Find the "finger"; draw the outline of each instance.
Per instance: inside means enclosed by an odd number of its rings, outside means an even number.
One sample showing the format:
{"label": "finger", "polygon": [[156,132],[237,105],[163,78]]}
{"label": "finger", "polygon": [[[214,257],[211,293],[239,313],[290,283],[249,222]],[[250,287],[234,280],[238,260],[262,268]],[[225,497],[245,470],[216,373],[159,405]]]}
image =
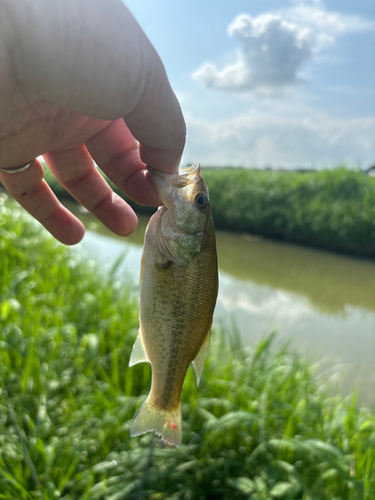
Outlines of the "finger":
{"label": "finger", "polygon": [[43,168],[40,162],[36,159],[32,163],[28,169],[23,172],[15,174],[0,173],[0,179],[8,193],[26,210],[48,230],[53,236],[64,244],[71,245],[78,243],[84,236],[84,227],[82,223],[61,204],[43,178]]}
{"label": "finger", "polygon": [[102,170],[116,185],[122,191],[129,196],[132,200],[141,205],[146,205],[157,206],[162,204],[145,165],[140,159],[138,144],[121,118],[113,122],[107,127],[85,143],[90,154],[97,164]]}
{"label": "finger", "polygon": [[134,109],[123,117],[126,124],[134,137],[139,141],[140,157],[145,164],[169,174],[175,174],[179,166],[186,139],[186,126],[179,103],[170,85],[164,67],[159,59],[149,63],[150,65],[142,94]]}
{"label": "finger", "polygon": [[51,152],[43,156],[48,166],[59,181],[74,198],[88,210],[92,213],[112,231],[121,236],[127,236],[133,232],[137,226],[137,218],[134,212],[125,201],[115,194],[99,172],[97,170],[94,163],[85,146],[81,145],[67,149],[62,149]]}
{"label": "finger", "polygon": [[[46,2],[42,0],[27,0],[23,2],[8,2],[9,18],[14,25],[5,30],[9,45],[17,47],[12,53],[12,70],[19,84],[45,99],[84,115],[111,121],[123,117],[133,136],[141,143],[140,152],[142,162],[168,173],[174,173],[179,164],[185,141],[185,124],[177,98],[171,88],[163,65],[157,53],[135,19],[121,0],[65,0],[63,9],[59,2]],[[17,33],[17,44],[13,43],[14,33]]]}

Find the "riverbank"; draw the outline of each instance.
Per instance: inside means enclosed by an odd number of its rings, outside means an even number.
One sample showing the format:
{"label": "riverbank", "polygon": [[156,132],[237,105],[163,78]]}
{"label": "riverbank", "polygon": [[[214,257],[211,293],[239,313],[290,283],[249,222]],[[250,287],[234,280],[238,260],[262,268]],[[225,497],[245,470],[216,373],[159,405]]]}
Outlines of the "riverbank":
{"label": "riverbank", "polygon": [[[279,172],[234,168],[212,169],[203,169],[204,178],[209,186],[212,209],[216,228],[259,235],[279,240],[375,259],[375,179],[360,172],[343,168],[313,172]],[[48,171],[46,177],[53,190],[61,198],[71,198],[68,194]],[[153,210],[149,207],[141,207],[133,203],[117,188],[112,185],[117,193],[128,201],[138,213],[152,214]]]}
{"label": "riverbank", "polygon": [[356,406],[355,398],[328,397],[329,383],[316,381],[303,358],[283,348],[275,350],[272,335],[251,349],[242,349],[234,342],[227,347],[216,329],[199,390],[190,369],[183,390],[183,445],[177,450],[153,442],[151,437],[129,438],[131,419],[150,387],[150,367],[146,364],[127,367],[138,324],[137,299],[131,289],[116,282],[115,270],[105,278],[94,263],[81,261],[76,252],[57,243],[20,210],[12,208],[12,217],[1,195],[0,210],[1,259],[0,302],[0,440],[0,481],[3,498],[31,499],[36,498],[88,499],[121,498],[206,498],[210,495],[220,499],[266,498],[371,499],[375,486],[375,416]]}

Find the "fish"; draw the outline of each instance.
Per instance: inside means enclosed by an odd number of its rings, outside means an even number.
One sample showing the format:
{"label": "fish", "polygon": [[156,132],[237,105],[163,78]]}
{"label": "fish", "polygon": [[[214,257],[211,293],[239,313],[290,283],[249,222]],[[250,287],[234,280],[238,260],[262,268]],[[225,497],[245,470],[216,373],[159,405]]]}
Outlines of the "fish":
{"label": "fish", "polygon": [[153,182],[163,204],[151,218],[146,229],[141,261],[139,331],[131,355],[129,367],[141,362],[150,362],[152,372],[151,388],[148,397],[135,415],[130,431],[131,437],[153,431],[170,445],[180,446],[182,438],[182,425],[180,395],[189,364],[193,364],[198,386],[210,344],[212,320],[218,292],[218,272],[215,231],[211,210],[208,187],[201,175],[201,168],[199,163],[187,168],[180,168],[176,174],[169,175],[148,167]]}

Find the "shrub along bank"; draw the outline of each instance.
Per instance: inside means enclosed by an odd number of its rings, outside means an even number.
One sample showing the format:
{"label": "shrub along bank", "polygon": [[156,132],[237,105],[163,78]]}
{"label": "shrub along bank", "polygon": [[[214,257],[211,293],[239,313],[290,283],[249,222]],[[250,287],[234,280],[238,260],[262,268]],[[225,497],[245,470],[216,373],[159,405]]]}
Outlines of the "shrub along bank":
{"label": "shrub along bank", "polygon": [[85,261],[74,251],[60,245],[23,212],[11,205],[0,196],[0,498],[21,500],[42,499],[109,500],[132,499],[278,499],[375,499],[375,416],[356,407],[355,398],[327,397],[328,386],[313,379],[309,366],[301,357],[273,346],[273,337],[267,338],[253,348],[243,349],[225,344],[219,332],[215,332],[200,387],[196,387],[193,374],[190,369],[182,393],[183,443],[178,450],[154,441],[151,435],[132,439],[129,434],[132,417],[150,388],[150,366],[146,364],[127,367],[138,324],[137,300],[128,287],[117,283],[114,269],[108,276],[101,275],[95,264]]}
{"label": "shrub along bank", "polygon": [[[233,231],[246,232],[312,246],[366,257],[375,258],[375,178],[368,177],[360,172],[341,168],[316,172],[278,172],[233,168],[213,169],[205,168],[202,172],[210,190],[211,204],[216,227]],[[48,172],[47,180],[59,197],[70,196]],[[116,192],[126,199],[140,213],[152,213],[153,209],[138,206],[125,197],[119,189],[115,188]]]}
{"label": "shrub along bank", "polygon": [[210,187],[210,193],[214,212],[215,222],[219,227],[239,231],[244,231],[303,244],[375,258],[375,179],[356,171],[339,168],[338,169],[304,173],[259,171],[241,169],[209,170],[205,171],[205,178]]}

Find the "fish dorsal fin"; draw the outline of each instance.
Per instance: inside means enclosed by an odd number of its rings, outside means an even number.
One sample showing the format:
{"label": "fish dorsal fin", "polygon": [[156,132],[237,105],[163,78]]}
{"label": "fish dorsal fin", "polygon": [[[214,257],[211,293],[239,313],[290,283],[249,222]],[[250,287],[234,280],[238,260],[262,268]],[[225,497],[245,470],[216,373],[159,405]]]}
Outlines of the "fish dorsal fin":
{"label": "fish dorsal fin", "polygon": [[192,363],[194,367],[196,378],[197,385],[199,386],[200,379],[203,371],[204,366],[209,348],[211,334],[211,330],[210,330],[207,335],[202,345],[198,354]]}
{"label": "fish dorsal fin", "polygon": [[132,350],[131,357],[129,362],[129,366],[132,366],[138,363],[145,362],[149,362],[149,360],[142,340],[140,332],[139,332],[136,339]]}

